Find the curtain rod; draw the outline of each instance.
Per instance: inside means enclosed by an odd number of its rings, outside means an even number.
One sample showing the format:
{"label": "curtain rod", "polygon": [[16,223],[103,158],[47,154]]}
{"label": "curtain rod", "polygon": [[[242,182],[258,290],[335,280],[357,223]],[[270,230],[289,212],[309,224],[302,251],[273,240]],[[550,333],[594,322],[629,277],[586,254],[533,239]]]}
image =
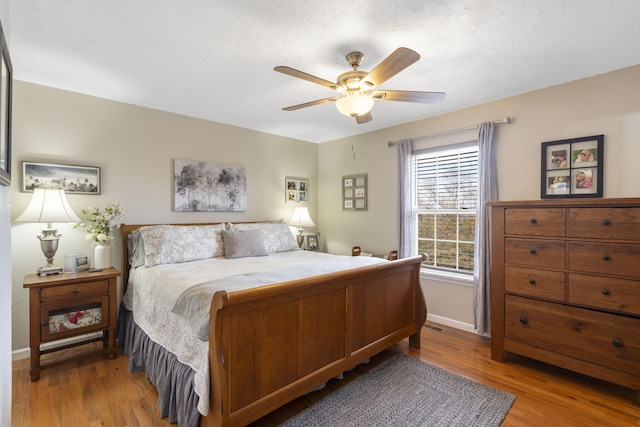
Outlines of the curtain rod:
{"label": "curtain rod", "polygon": [[[478,125],[469,126],[468,127],[451,130],[441,132],[413,138],[409,140],[412,142],[424,139],[455,133],[476,129]],[[496,125],[503,124],[509,124],[511,121],[511,117],[507,116],[504,119],[492,122]],[[388,147],[391,147],[397,143],[393,141],[388,141],[387,143]]]}

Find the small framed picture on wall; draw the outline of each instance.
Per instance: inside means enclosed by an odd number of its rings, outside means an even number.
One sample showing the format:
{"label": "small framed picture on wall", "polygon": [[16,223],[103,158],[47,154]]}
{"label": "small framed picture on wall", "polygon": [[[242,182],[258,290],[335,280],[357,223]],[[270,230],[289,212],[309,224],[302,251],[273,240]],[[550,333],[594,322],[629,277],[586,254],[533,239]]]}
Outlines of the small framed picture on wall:
{"label": "small framed picture on wall", "polygon": [[541,198],[570,198],[603,197],[603,168],[604,146],[604,135],[593,136],[546,142],[542,143]]}

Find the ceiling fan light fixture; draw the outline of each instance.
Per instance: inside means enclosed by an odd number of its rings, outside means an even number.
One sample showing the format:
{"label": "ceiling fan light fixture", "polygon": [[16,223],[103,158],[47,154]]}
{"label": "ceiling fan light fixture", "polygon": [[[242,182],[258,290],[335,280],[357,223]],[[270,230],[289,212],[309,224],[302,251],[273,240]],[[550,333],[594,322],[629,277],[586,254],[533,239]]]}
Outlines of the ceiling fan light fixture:
{"label": "ceiling fan light fixture", "polygon": [[371,96],[364,94],[357,90],[350,90],[342,97],[336,100],[336,106],[339,112],[345,116],[354,117],[366,114],[371,111],[374,104],[374,100]]}

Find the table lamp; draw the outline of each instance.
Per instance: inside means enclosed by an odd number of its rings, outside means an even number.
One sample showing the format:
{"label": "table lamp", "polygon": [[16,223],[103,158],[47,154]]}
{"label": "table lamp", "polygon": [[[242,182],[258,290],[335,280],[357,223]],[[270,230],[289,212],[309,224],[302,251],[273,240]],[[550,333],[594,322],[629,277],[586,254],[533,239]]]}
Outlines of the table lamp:
{"label": "table lamp", "polygon": [[47,228],[42,230],[41,234],[37,236],[41,243],[41,249],[47,261],[47,265],[38,268],[37,272],[40,276],[61,273],[63,268],[53,264],[53,259],[58,248],[59,239],[61,236],[56,229],[52,228],[52,223],[60,223],[77,222],[81,221],[71,208],[65,196],[64,190],[56,189],[35,189],[33,196],[29,204],[25,210],[16,220],[18,222],[26,222],[47,223]]}
{"label": "table lamp", "polygon": [[289,225],[296,226],[298,229],[298,235],[296,236],[300,249],[304,241],[303,231],[304,232],[303,227],[314,227],[316,224],[312,220],[310,216],[309,211],[307,207],[296,207],[294,211],[293,215],[289,222]]}

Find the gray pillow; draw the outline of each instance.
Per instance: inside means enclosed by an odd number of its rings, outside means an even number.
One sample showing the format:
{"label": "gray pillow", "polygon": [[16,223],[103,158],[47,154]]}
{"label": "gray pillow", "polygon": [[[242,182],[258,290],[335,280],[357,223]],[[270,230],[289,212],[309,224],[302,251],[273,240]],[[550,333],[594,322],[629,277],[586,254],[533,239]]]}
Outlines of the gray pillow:
{"label": "gray pillow", "polygon": [[267,256],[268,253],[263,233],[261,230],[249,230],[243,231],[221,230],[224,246],[224,253],[226,258],[236,258],[262,256]]}

